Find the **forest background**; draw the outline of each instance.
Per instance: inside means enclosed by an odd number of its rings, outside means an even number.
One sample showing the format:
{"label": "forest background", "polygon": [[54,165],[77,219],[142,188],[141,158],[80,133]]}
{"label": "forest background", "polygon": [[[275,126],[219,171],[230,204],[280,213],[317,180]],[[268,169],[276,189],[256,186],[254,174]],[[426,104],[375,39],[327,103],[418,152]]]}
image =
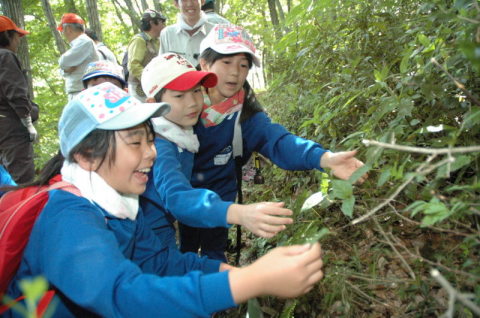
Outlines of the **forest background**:
{"label": "forest background", "polygon": [[[318,142],[333,151],[357,149],[366,166],[360,173],[369,172],[369,180],[360,186],[353,184],[358,175],[347,181],[335,180],[318,171],[298,172],[283,171],[265,160],[261,172],[265,180],[263,185],[244,184],[245,201],[281,200],[294,210],[296,223],[273,239],[257,239],[244,233],[241,263],[247,263],[274,246],[320,240],[324,249],[325,279],[307,295],[291,301],[265,297],[249,303],[249,317],[471,317],[480,316],[480,185],[479,181],[480,121],[480,6],[478,0],[375,0],[367,1],[345,0],[216,0],[216,10],[233,23],[243,25],[254,37],[263,57],[262,73],[267,90],[259,92],[260,98],[270,116],[296,134]],[[168,17],[167,24],[175,24],[177,10],[172,1],[130,0],[0,0],[0,10],[32,33],[22,40],[19,56],[32,81],[32,91],[42,110],[37,126],[41,139],[35,146],[37,167],[41,167],[58,149],[56,125],[66,99],[57,63],[59,57],[68,47],[54,27],[64,12],[75,12],[82,16],[120,60],[130,38],[137,32],[141,12],[148,7],[161,11]],[[221,315],[227,317],[239,317],[247,311],[247,305]]]}

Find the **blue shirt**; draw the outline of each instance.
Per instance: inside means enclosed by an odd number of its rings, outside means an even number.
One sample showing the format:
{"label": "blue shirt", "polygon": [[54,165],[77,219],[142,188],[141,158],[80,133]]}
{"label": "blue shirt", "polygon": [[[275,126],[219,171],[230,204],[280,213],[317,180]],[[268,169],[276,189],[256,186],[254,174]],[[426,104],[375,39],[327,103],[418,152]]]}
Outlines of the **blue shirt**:
{"label": "blue shirt", "polygon": [[146,222],[150,225],[156,234],[171,247],[176,247],[174,223],[175,219],[189,226],[209,228],[214,227],[228,227],[226,216],[228,208],[233,202],[225,202],[215,193],[209,190],[193,188],[190,183],[193,164],[193,153],[179,147],[174,143],[162,138],[156,137],[155,142],[157,157],[149,177],[146,191],[141,196],[140,203],[144,212]]}
{"label": "blue shirt", "polygon": [[[293,135],[282,126],[272,122],[265,112],[258,112],[245,121],[241,123],[243,143],[244,160],[246,161],[253,151],[259,152],[281,168],[288,170],[301,170],[320,169],[320,158],[326,151],[318,143]],[[235,164],[232,145],[234,126],[238,112],[224,120],[216,126],[206,127],[200,122],[195,125],[194,130],[198,137],[200,144],[199,152],[195,156],[191,182],[194,187],[210,189],[217,193],[225,200],[234,201],[237,189],[236,185]]]}
{"label": "blue shirt", "polygon": [[135,221],[128,219],[118,219],[86,199],[61,190],[52,190],[48,201],[34,226],[19,269],[8,289],[7,295],[15,298],[20,295],[18,284],[20,280],[40,275],[44,276],[57,291],[59,299],[53,317],[67,317],[99,315],[105,317],[209,317],[212,313],[234,306],[228,279],[228,272],[218,272],[220,262],[198,257],[192,253],[181,254],[178,250],[168,248],[145,226],[142,211],[140,211]]}
{"label": "blue shirt", "polygon": [[[5,166],[0,165],[0,187],[7,186],[15,186],[17,185],[8,172],[4,167]],[[5,193],[4,191],[0,191],[0,196],[1,196]]]}

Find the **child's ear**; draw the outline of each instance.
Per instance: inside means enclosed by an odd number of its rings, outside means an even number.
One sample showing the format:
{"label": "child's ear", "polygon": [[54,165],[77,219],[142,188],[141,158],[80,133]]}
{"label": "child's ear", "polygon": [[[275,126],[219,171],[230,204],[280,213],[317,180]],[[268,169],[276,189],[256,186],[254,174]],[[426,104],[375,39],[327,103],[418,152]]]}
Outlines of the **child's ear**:
{"label": "child's ear", "polygon": [[208,65],[205,59],[201,58],[199,62],[200,66],[202,71],[208,71]]}
{"label": "child's ear", "polygon": [[74,153],[74,158],[78,165],[83,169],[87,171],[96,171],[98,167],[98,163],[97,160],[89,158],[87,158],[82,155],[78,153],[76,153],[75,155]]}
{"label": "child's ear", "polygon": [[149,97],[147,98],[146,98],[145,102],[148,103],[156,103],[155,98],[153,97]]}

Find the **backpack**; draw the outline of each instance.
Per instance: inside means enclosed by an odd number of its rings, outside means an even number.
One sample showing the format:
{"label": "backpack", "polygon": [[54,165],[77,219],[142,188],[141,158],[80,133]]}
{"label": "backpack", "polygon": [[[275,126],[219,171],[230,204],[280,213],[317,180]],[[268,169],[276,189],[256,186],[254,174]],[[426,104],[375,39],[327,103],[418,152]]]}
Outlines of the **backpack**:
{"label": "backpack", "polygon": [[[129,72],[128,67],[128,47],[127,49],[124,53],[122,60],[121,66],[122,66],[125,78],[125,81],[128,83]],[[136,37],[140,37],[143,38],[148,44],[148,38],[144,32],[142,32],[135,35]]]}
{"label": "backpack", "polygon": [[[24,298],[24,296],[19,297],[11,303],[3,304],[2,299],[10,283],[18,269],[23,256],[23,252],[29,240],[29,237],[36,219],[40,214],[48,200],[49,196],[49,191],[55,189],[61,189],[72,193],[79,196],[81,195],[78,189],[71,184],[61,180],[61,176],[57,175],[49,181],[49,185],[41,186],[31,186],[7,192],[0,199],[0,315],[6,311],[16,303]],[[44,296],[39,303],[37,310],[39,316],[43,315],[47,307],[54,295],[54,291],[50,290]]]}

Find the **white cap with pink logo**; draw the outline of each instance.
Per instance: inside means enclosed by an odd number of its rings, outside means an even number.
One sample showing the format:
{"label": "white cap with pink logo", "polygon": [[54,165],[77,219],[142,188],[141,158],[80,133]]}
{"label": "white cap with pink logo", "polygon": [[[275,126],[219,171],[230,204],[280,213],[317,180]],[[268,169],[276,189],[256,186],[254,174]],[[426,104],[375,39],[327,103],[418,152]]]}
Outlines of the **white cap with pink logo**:
{"label": "white cap with pink logo", "polygon": [[252,40],[244,28],[229,24],[219,24],[214,27],[200,45],[200,56],[206,49],[210,48],[218,53],[225,54],[246,53],[251,55],[256,66],[260,66],[260,57],[256,54],[256,50]]}

